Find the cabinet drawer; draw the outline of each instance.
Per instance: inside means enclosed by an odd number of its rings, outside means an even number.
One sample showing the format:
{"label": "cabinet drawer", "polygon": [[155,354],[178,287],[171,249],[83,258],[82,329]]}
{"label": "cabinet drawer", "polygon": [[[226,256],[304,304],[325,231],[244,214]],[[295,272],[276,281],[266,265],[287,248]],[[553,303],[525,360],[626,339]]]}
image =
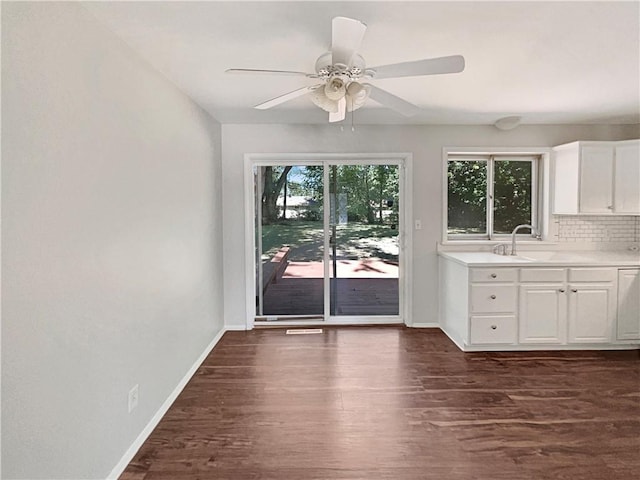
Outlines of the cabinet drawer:
{"label": "cabinet drawer", "polygon": [[565,282],[565,270],[561,268],[522,268],[520,271],[520,282]]}
{"label": "cabinet drawer", "polygon": [[471,286],[471,313],[485,313],[514,312],[516,307],[516,289],[515,285],[490,285],[475,284]]}
{"label": "cabinet drawer", "polygon": [[508,316],[472,316],[470,323],[470,344],[512,344],[516,342],[517,333],[516,330],[516,318],[512,315]]}
{"label": "cabinet drawer", "polygon": [[470,278],[471,282],[513,282],[517,280],[517,270],[512,268],[473,268],[470,273]]}
{"label": "cabinet drawer", "polygon": [[569,282],[613,282],[617,276],[617,270],[610,268],[569,268]]}

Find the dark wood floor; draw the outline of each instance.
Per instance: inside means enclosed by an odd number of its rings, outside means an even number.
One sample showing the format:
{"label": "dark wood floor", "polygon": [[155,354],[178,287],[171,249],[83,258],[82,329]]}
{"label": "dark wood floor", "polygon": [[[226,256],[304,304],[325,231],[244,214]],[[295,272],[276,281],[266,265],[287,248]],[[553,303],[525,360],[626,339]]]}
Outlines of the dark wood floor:
{"label": "dark wood floor", "polygon": [[420,330],[397,327],[326,328],[320,335],[287,335],[279,329],[226,333],[122,475],[122,480],[251,480],[405,479],[470,480],[570,479],[591,480],[639,479],[640,475],[640,357],[638,351],[606,352],[461,353],[438,329]]}

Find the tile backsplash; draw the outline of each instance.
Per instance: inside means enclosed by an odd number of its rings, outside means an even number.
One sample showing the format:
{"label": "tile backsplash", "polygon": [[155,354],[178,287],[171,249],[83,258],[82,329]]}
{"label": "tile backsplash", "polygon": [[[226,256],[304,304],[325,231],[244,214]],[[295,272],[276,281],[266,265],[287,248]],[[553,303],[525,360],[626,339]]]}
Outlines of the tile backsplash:
{"label": "tile backsplash", "polygon": [[592,242],[597,243],[601,242],[618,243],[623,243],[640,242],[640,216],[563,216],[555,216],[554,220],[557,225],[557,242]]}

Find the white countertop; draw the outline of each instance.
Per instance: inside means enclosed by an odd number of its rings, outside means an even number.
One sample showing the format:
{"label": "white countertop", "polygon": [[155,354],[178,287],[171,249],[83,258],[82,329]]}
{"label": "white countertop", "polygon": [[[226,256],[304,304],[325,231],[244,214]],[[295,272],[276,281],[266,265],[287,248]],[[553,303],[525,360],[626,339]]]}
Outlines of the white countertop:
{"label": "white countertop", "polygon": [[598,266],[621,267],[640,267],[640,253],[636,251],[617,250],[611,251],[523,251],[516,256],[500,255],[489,252],[450,252],[440,251],[439,255],[467,266],[544,266],[548,265],[567,266]]}

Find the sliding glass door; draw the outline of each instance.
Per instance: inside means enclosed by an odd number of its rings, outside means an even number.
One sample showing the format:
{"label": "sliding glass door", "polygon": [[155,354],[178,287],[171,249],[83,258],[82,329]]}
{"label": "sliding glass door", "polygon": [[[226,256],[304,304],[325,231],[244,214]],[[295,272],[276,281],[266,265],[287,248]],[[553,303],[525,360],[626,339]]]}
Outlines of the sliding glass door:
{"label": "sliding glass door", "polygon": [[400,273],[401,167],[399,163],[384,163],[325,161],[304,163],[304,162],[260,162],[254,165],[255,288],[256,296],[255,321],[316,321],[344,317],[396,317],[400,315]]}
{"label": "sliding glass door", "polygon": [[399,249],[398,229],[399,167],[395,165],[331,165],[329,170],[331,207],[329,219],[330,239],[330,315],[335,316],[370,316],[399,314]]}
{"label": "sliding glass door", "polygon": [[286,165],[260,165],[254,169],[256,190],[255,198],[256,264],[257,317],[262,317],[267,320],[296,317],[303,318],[324,318],[324,241],[325,235],[323,193],[323,166],[290,164]]}

